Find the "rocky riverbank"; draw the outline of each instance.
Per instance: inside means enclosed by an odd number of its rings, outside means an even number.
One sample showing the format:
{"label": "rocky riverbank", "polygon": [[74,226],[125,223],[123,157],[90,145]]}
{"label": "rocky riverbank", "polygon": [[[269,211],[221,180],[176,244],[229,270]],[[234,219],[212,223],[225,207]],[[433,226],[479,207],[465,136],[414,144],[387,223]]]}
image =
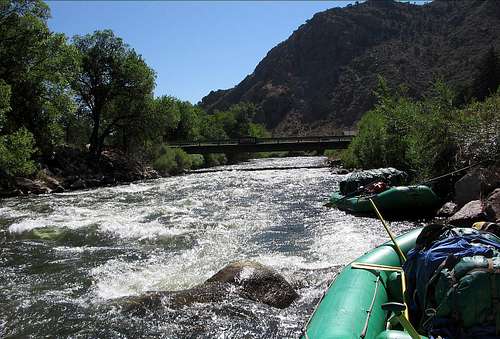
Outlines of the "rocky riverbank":
{"label": "rocky riverbank", "polygon": [[112,149],[105,150],[98,161],[90,161],[86,152],[79,149],[63,146],[56,149],[50,158],[40,159],[41,170],[29,177],[0,177],[0,197],[16,196],[30,194],[36,194],[55,193],[74,190],[107,186],[147,179],[152,179],[160,177],[157,171],[138,161],[131,159],[120,150]]}
{"label": "rocky riverbank", "polygon": [[480,221],[500,222],[500,161],[495,162],[497,163],[488,166],[472,168],[462,176],[459,180],[454,183],[453,190],[453,198],[443,206],[437,214],[440,217],[446,217],[449,223],[458,226],[470,226],[473,222]]}

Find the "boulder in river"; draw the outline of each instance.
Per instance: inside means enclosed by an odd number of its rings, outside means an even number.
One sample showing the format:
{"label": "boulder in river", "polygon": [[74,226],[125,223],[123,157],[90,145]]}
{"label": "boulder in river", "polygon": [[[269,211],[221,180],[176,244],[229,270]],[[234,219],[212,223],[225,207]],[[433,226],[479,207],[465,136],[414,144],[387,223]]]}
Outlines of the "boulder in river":
{"label": "boulder in river", "polygon": [[75,190],[87,188],[86,181],[80,178],[79,178],[69,185],[69,187],[70,189]]}
{"label": "boulder in river", "polygon": [[299,296],[293,288],[282,276],[272,269],[257,262],[245,260],[231,263],[222,269],[209,279],[208,278],[207,283],[217,282],[222,283],[227,283],[241,287],[242,289],[240,294],[244,297],[267,304],[274,307],[281,308],[287,307]]}
{"label": "boulder in river", "polygon": [[139,315],[144,314],[160,307],[178,308],[196,303],[220,302],[233,296],[237,296],[263,303],[276,308],[286,308],[299,296],[292,286],[279,274],[271,268],[254,261],[243,260],[232,263],[226,266],[202,284],[189,289],[177,291],[152,291],[139,296],[122,298],[118,303],[127,311]]}

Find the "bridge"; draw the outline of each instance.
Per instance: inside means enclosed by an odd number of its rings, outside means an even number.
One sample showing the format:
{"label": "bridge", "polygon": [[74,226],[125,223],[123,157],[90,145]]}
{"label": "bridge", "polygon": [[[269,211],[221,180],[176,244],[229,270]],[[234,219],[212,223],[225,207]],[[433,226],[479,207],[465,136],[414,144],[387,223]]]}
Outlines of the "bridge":
{"label": "bridge", "polygon": [[329,149],[346,149],[353,139],[353,135],[343,135],[341,136],[325,136],[303,137],[260,138],[247,137],[238,139],[214,140],[196,142],[174,143],[169,144],[169,147],[176,148],[182,148],[185,152],[195,154],[222,153],[230,154],[231,153],[240,153],[247,152],[251,153],[258,152],[291,151],[323,151]]}

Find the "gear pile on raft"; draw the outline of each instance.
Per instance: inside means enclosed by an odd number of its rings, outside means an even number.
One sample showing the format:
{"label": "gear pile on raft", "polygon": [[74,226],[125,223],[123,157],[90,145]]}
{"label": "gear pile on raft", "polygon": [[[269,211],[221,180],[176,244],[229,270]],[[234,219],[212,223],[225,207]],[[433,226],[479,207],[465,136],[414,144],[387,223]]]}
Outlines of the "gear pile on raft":
{"label": "gear pile on raft", "polygon": [[345,267],[338,275],[321,300],[304,328],[302,338],[368,338],[383,339],[430,338],[453,339],[476,338],[500,338],[500,224],[480,222],[466,228],[456,228],[448,225],[432,224],[409,232],[370,251]]}
{"label": "gear pile on raft", "polygon": [[354,172],[346,176],[340,183],[340,190],[332,194],[329,201],[328,206],[335,207],[348,212],[360,214],[369,214],[373,213],[372,200],[382,213],[391,214],[405,215],[410,214],[415,215],[425,215],[436,211],[440,206],[442,201],[431,188],[425,185],[405,185],[408,181],[408,176],[405,172],[392,168],[382,168],[364,171]]}
{"label": "gear pile on raft", "polygon": [[[339,191],[331,196],[329,205],[352,213],[375,214],[381,221],[391,240],[363,255],[345,267],[336,277],[315,308],[304,328],[302,338],[330,338],[417,339],[424,338],[439,339],[500,338],[500,226],[498,217],[496,223],[471,221],[461,227],[444,224],[430,224],[395,238],[382,215],[430,215],[440,207],[442,201],[429,185],[408,185],[408,174],[392,168],[353,172],[340,182]],[[429,183],[444,176],[426,181]]]}

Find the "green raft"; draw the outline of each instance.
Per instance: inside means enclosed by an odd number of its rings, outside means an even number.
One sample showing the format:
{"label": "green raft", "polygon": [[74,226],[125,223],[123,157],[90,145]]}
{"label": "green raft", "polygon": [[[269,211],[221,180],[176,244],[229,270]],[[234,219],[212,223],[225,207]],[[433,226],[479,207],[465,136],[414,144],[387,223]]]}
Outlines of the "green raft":
{"label": "green raft", "polygon": [[[402,291],[400,275],[395,272],[378,271],[355,268],[350,263],[340,272],[326,293],[304,329],[302,339],[352,339],[356,338],[379,339],[410,339],[409,333],[397,329],[385,330],[389,314],[380,307],[387,302],[402,302]],[[394,266],[401,266],[400,260],[392,244],[388,242],[374,249],[354,261],[358,263]],[[416,238],[422,229],[417,229],[395,239],[405,254],[415,246]]]}
{"label": "green raft", "polygon": [[373,195],[362,195],[351,197],[347,197],[342,195],[338,192],[332,194],[330,198],[330,205],[346,211],[357,213],[373,213],[373,208],[369,200],[371,198],[374,202],[379,210],[388,213],[397,213],[410,212],[413,214],[422,214],[437,209],[440,205],[441,199],[427,186],[420,185],[416,186],[399,186],[390,188],[383,192]]}

